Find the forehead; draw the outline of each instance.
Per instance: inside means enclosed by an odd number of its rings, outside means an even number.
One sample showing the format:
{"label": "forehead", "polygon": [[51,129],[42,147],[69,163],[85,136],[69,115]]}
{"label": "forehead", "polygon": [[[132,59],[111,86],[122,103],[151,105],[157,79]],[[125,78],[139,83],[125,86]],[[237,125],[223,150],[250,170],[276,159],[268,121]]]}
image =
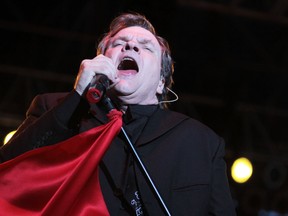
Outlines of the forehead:
{"label": "forehead", "polygon": [[121,30],[115,35],[111,38],[112,40],[121,39],[136,40],[139,42],[149,42],[156,46],[160,48],[160,45],[158,41],[154,35],[149,31],[141,27],[135,26],[131,26],[133,27],[128,27]]}

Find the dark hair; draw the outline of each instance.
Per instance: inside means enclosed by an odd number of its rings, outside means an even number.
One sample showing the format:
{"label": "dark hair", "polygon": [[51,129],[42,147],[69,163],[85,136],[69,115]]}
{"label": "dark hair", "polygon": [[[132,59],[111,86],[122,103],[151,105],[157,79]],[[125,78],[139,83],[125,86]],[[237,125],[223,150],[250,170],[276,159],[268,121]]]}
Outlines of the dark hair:
{"label": "dark hair", "polygon": [[[165,81],[163,92],[161,95],[157,95],[159,101],[167,101],[169,92],[167,88],[171,88],[174,82],[172,76],[174,72],[174,63],[172,59],[169,45],[167,41],[163,38],[157,35],[155,30],[153,26],[148,19],[144,16],[140,14],[136,13],[126,13],[117,17],[112,21],[110,25],[109,32],[105,34],[100,42],[99,42],[97,50],[97,54],[105,54],[106,50],[107,43],[111,37],[115,36],[118,32],[125,28],[134,26],[138,26],[143,28],[151,32],[155,36],[159,43],[162,50],[161,65],[161,70],[160,75]],[[163,103],[159,103],[162,108],[167,108],[167,103]]]}

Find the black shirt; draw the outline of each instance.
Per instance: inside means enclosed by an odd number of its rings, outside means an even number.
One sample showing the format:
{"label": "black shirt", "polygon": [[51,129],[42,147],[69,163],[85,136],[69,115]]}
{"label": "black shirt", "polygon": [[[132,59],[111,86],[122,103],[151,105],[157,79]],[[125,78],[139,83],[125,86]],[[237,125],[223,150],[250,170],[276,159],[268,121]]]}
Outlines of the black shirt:
{"label": "black shirt", "polygon": [[[132,214],[138,216],[145,215],[145,210],[141,200],[141,195],[139,192],[137,183],[135,175],[135,166],[139,166],[139,165],[133,156],[126,140],[127,146],[125,146],[127,154],[126,161],[126,168],[124,181],[122,187],[123,193],[129,207],[126,206],[126,210]],[[139,105],[129,105],[125,115],[123,115],[123,122],[124,126],[123,127],[134,147],[137,149],[136,143],[148,120],[151,115],[157,110],[158,106],[156,105],[145,106]]]}

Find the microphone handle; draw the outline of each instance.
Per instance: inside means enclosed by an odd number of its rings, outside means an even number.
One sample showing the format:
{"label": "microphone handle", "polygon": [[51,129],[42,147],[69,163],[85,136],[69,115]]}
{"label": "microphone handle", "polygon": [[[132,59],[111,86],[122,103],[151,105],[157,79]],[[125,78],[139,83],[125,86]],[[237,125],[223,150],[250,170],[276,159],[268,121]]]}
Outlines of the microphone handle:
{"label": "microphone handle", "polygon": [[104,94],[101,101],[106,108],[108,112],[108,113],[112,110],[116,109],[116,108],[113,103],[111,99],[105,94],[105,96]]}
{"label": "microphone handle", "polygon": [[89,88],[87,92],[86,97],[88,101],[88,102],[93,103],[97,103],[101,100],[102,96],[106,93],[106,90],[109,86],[109,80],[107,76],[105,75],[97,75],[91,82]]}
{"label": "microphone handle", "polygon": [[107,76],[105,75],[99,74],[101,75],[98,75],[92,80],[86,95],[88,102],[93,103],[98,103],[100,100],[109,112],[114,109],[116,109],[113,103],[110,98],[106,96],[106,91],[110,84],[110,82]]}

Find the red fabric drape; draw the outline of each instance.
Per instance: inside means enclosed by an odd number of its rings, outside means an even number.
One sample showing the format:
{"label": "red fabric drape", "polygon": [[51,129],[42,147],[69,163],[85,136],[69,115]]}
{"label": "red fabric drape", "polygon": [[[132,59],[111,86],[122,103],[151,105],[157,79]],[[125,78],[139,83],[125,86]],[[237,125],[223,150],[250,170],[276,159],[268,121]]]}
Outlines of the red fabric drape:
{"label": "red fabric drape", "polygon": [[98,177],[98,164],[109,145],[113,139],[120,131],[122,124],[121,112],[114,110],[107,115],[110,119],[109,123],[92,129],[57,144],[50,146],[44,147],[27,152],[7,162],[0,164],[0,215],[43,216],[87,216],[91,215],[95,216],[105,216],[109,214],[104,201],[101,190]]}

